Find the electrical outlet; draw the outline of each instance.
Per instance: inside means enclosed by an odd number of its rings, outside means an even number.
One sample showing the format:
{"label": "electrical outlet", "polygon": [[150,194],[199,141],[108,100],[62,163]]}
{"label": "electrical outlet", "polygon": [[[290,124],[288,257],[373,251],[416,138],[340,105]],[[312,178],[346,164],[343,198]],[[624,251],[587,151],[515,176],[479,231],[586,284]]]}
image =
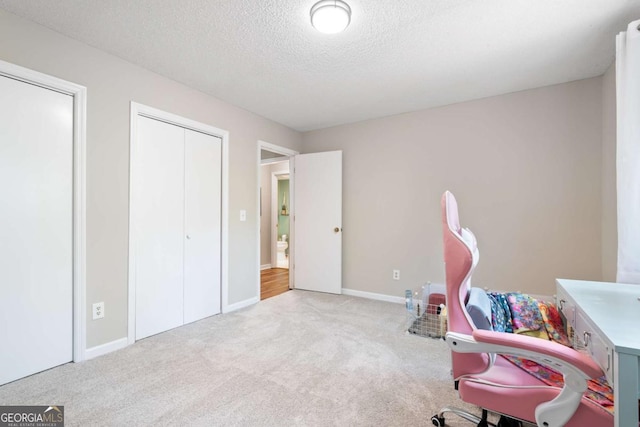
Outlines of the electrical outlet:
{"label": "electrical outlet", "polygon": [[393,280],[400,280],[400,270],[394,269],[393,272]]}
{"label": "electrical outlet", "polygon": [[95,303],[92,305],[93,311],[93,320],[104,318],[105,315],[104,310],[104,302],[97,302],[99,303]]}

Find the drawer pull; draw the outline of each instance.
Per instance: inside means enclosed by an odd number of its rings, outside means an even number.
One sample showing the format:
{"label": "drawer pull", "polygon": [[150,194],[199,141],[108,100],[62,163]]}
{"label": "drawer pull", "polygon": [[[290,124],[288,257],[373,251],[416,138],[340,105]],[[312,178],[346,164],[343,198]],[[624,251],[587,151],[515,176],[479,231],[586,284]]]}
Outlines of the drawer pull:
{"label": "drawer pull", "polygon": [[607,357],[607,365],[606,372],[609,372],[610,368],[611,355],[608,352]]}
{"label": "drawer pull", "polygon": [[585,347],[588,347],[590,342],[591,334],[590,332],[585,331],[583,334],[583,340]]}
{"label": "drawer pull", "polygon": [[559,306],[560,310],[564,310],[564,306],[566,302],[565,300],[561,299],[559,302]]}

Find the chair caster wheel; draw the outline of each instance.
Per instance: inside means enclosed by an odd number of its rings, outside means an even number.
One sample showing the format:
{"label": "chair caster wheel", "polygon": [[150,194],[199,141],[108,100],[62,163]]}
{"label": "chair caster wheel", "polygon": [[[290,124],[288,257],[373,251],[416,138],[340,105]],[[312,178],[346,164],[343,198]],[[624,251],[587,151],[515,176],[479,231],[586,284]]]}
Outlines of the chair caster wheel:
{"label": "chair caster wheel", "polygon": [[433,425],[437,427],[444,427],[445,425],[445,418],[443,417],[439,417],[438,415],[434,415],[431,419]]}
{"label": "chair caster wheel", "polygon": [[503,416],[501,416],[497,425],[497,427],[522,427],[522,423],[520,421],[516,420]]}

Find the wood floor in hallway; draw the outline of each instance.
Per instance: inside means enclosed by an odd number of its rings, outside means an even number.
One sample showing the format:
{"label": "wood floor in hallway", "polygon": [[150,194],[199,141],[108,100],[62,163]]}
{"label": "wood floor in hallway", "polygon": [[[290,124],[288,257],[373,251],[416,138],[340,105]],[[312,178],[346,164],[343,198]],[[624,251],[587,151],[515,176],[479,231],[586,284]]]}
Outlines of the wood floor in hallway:
{"label": "wood floor in hallway", "polygon": [[282,268],[272,268],[261,271],[261,300],[262,300],[279,295],[289,290],[289,270]]}

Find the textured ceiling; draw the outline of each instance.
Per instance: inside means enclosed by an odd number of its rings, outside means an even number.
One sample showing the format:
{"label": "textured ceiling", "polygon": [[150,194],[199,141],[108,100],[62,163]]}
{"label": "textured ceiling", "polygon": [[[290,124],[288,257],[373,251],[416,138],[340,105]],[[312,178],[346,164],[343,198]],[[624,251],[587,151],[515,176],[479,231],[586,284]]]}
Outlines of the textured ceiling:
{"label": "textured ceiling", "polygon": [[309,12],[314,0],[1,0],[0,7],[57,31],[253,112],[301,131],[315,129],[600,75],[614,60],[614,36],[632,20],[640,18],[640,0],[347,0],[353,11],[351,24],[343,34],[323,35],[310,27]]}

